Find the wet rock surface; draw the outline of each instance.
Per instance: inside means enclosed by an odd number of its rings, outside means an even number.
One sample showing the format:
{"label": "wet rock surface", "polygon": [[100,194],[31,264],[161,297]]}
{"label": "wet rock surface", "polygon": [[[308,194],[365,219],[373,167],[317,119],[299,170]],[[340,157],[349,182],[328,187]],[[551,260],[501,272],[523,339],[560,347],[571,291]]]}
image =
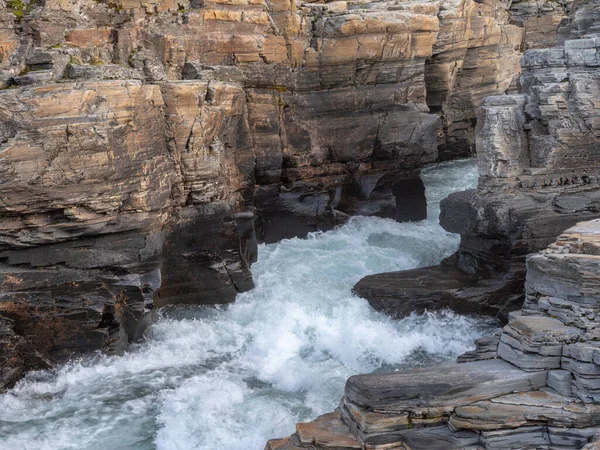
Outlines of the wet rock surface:
{"label": "wet rock surface", "polygon": [[[494,397],[515,391],[525,391],[542,387],[546,382],[546,374],[540,371],[531,373],[523,371],[500,359],[461,364],[456,363],[398,372],[379,374],[357,375],[349,378],[346,384],[344,395],[346,401],[373,410],[405,412],[420,408],[433,412],[438,408],[441,416],[444,412],[443,408],[469,403],[478,398]],[[425,418],[429,415],[425,411]]]}
{"label": "wet rock surface", "polygon": [[496,316],[506,321],[509,313],[519,307],[525,299],[522,292],[523,276],[521,272],[514,271],[491,278],[468,274],[449,264],[442,264],[437,266],[368,276],[360,280],[352,289],[355,294],[366,299],[373,308],[397,319],[405,317],[413,312],[421,313],[426,310],[431,311],[443,309],[451,309],[462,314],[487,314]]}

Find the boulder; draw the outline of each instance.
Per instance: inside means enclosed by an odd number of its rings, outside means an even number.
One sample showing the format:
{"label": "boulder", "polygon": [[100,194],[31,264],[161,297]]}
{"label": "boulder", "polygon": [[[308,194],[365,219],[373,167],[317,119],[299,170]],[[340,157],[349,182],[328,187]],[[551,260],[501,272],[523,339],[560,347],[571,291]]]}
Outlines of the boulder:
{"label": "boulder", "polygon": [[487,279],[468,274],[448,264],[441,265],[403,271],[370,275],[360,280],[353,288],[353,292],[360,297],[365,298],[373,308],[397,319],[405,317],[414,312],[421,313],[426,310],[430,311],[450,309],[462,314],[486,314],[498,316],[501,320],[506,320],[508,313],[518,308],[524,298],[519,288],[522,286],[522,273],[508,274],[502,277]]}

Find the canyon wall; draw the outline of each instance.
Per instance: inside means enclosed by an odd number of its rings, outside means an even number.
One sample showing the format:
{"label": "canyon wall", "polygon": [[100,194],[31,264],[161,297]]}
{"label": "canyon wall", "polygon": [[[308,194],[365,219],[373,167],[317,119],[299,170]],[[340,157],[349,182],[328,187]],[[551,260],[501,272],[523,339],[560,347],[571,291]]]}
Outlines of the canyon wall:
{"label": "canyon wall", "polygon": [[[578,220],[600,217],[600,102],[600,40],[600,1],[582,1],[573,6],[569,22],[562,22],[558,44],[546,49],[532,48],[524,54],[518,95],[491,96],[482,101],[478,110],[477,143],[480,178],[477,190],[453,194],[442,203],[441,222],[447,230],[461,233],[461,246],[456,255],[442,266],[366,277],[354,289],[365,294],[376,308],[402,315],[411,309],[445,307],[475,311],[479,308],[505,310],[508,323],[499,333],[476,340],[476,349],[459,357],[457,363],[410,370],[352,376],[348,381],[338,410],[298,426],[292,437],[268,441],[266,450],[319,449],[527,449],[531,448],[600,449],[598,336],[600,218],[572,225]],[[509,313],[506,308],[523,302],[523,308]]]}
{"label": "canyon wall", "polygon": [[547,246],[565,229],[580,221],[598,217],[600,213],[600,116],[599,42],[597,37],[600,7],[596,1],[578,2],[571,14],[571,20],[558,31],[565,38],[560,45],[545,49],[530,49],[523,55],[519,95],[487,97],[479,107],[476,133],[480,177],[477,191],[453,194],[442,203],[440,221],[446,230],[462,234],[455,267],[472,275],[502,277],[520,291],[525,272],[524,257]]}
{"label": "canyon wall", "polygon": [[44,367],[78,352],[108,347],[117,352],[142,333],[152,307],[176,303],[225,303],[252,286],[250,266],[255,259],[257,239],[269,242],[333,226],[353,214],[374,214],[402,219],[421,219],[424,208],[406,211],[400,194],[408,194],[408,205],[424,195],[417,171],[430,162],[473,153],[476,108],[485,96],[515,91],[520,70],[519,61],[523,48],[555,45],[569,5],[555,2],[447,1],[438,2],[342,1],[325,3],[259,0],[177,1],[13,0],[0,3],[0,330],[3,366],[15,367],[2,380],[9,385],[30,367]]}
{"label": "canyon wall", "polygon": [[600,216],[600,95],[598,30],[600,17],[598,2],[587,1],[574,4],[569,20],[561,20],[555,46],[546,48],[534,47],[526,51],[521,61],[522,70],[516,94],[486,97],[479,106],[476,134],[477,151],[480,177],[477,190],[453,193],[441,203],[440,223],[447,230],[461,235],[460,248],[454,256],[438,267],[366,277],[356,285],[355,292],[368,300],[376,308],[399,318],[414,310],[450,307],[462,312],[499,314],[505,321],[509,311],[520,308],[524,299],[525,255],[545,249],[564,230],[580,221]]}

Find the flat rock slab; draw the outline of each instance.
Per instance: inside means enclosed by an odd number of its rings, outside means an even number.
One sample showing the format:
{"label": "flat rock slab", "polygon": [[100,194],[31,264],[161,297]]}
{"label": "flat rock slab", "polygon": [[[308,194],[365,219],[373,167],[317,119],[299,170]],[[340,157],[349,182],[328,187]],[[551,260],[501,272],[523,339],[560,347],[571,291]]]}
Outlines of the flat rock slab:
{"label": "flat rock slab", "polygon": [[523,315],[519,316],[515,315],[504,329],[498,349],[498,355],[503,359],[510,362],[520,368],[526,370],[536,370],[559,369],[561,365],[561,355],[563,351],[563,345],[574,341],[583,333],[580,329],[566,325],[560,320],[546,316]]}
{"label": "flat rock slab", "polygon": [[483,448],[479,444],[479,436],[477,433],[466,431],[451,432],[449,428],[445,426],[407,430],[392,434],[379,436],[368,439],[365,443],[365,448],[368,450],[402,449],[407,448],[411,450],[449,450],[453,449],[472,450]]}
{"label": "flat rock slab", "polygon": [[[544,356],[537,353],[529,353],[518,350],[504,342],[500,342],[498,349],[498,356],[503,359],[512,363],[523,370],[534,371],[542,371],[550,369],[557,369],[561,367],[561,360],[560,356],[556,356],[552,357],[548,356]],[[557,350],[560,351],[560,346]]]}
{"label": "flat rock slab", "polygon": [[555,343],[564,343],[576,340],[581,335],[582,331],[574,327],[567,326],[560,320],[546,316],[515,316],[505,328],[505,331],[518,339],[522,339],[533,345],[549,345]]}
{"label": "flat rock slab", "polygon": [[529,450],[548,449],[551,444],[546,426],[533,426],[531,427],[524,427],[513,429],[509,429],[486,431],[481,431],[481,441],[486,450],[505,450],[510,449]]}
{"label": "flat rock slab", "polygon": [[458,406],[510,393],[534,390],[546,385],[547,372],[526,372],[504,361],[496,359],[476,362],[447,364],[425,368],[400,371],[389,373],[356,375],[349,378],[345,388],[345,396],[355,404],[377,410],[399,411],[408,410],[412,408]]}
{"label": "flat rock slab", "polygon": [[411,424],[408,412],[395,413],[389,413],[375,412],[367,408],[358,406],[350,402],[344,397],[340,405],[342,420],[351,426],[353,431],[361,438],[376,433],[378,434],[397,431],[410,428]]}
{"label": "flat rock slab", "polygon": [[600,364],[600,342],[588,341],[590,342],[581,342],[563,346],[563,356],[571,358],[578,361],[587,362],[593,362],[596,364]]}
{"label": "flat rock slab", "polygon": [[517,428],[527,426],[547,425],[557,427],[565,427],[584,428],[600,425],[600,407],[595,405],[587,405],[562,396],[552,390],[545,390],[508,395],[456,408],[455,412],[450,418],[449,422],[455,429],[484,430],[493,430]]}
{"label": "flat rock slab", "polygon": [[464,273],[452,267],[440,266],[432,267],[370,275],[361,279],[353,288],[353,292],[357,295],[368,300],[371,305],[376,309],[384,312],[395,318],[401,318],[413,312],[421,312],[426,309],[431,310],[445,308],[456,300],[455,291],[476,285],[478,278]]}
{"label": "flat rock slab", "polygon": [[352,434],[347,426],[341,421],[339,409],[335,411],[318,417],[314,421],[306,423],[299,423],[296,427],[296,433],[302,446],[313,445],[320,449],[351,450],[355,449],[360,450],[362,446]]}
{"label": "flat rock slab", "polygon": [[282,439],[272,439],[268,441],[266,445],[264,450],[294,450],[301,449],[301,447],[297,447],[291,440],[290,438],[284,438]]}

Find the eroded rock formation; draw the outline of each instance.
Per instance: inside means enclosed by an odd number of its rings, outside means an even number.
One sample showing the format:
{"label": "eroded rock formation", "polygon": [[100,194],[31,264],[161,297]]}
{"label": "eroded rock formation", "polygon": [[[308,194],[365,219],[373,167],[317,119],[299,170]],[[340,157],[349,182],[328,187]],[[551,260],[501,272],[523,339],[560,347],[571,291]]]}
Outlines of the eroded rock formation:
{"label": "eroded rock formation", "polygon": [[[374,307],[399,317],[411,308],[412,280],[414,276],[430,280],[418,293],[420,300],[413,306],[417,308],[455,307],[458,311],[492,310],[504,317],[511,309],[520,308],[525,270],[524,257],[549,245],[562,231],[580,221],[600,216],[600,127],[598,121],[600,92],[597,31],[600,14],[598,2],[578,2],[569,22],[561,22],[560,34],[570,37],[556,47],[530,49],[523,55],[519,94],[487,97],[479,106],[476,136],[480,177],[478,189],[453,194],[441,202],[440,222],[446,230],[461,234],[461,243],[457,254],[440,267],[431,270],[419,269],[410,273],[375,275],[360,281],[355,288],[356,293],[369,300]],[[446,278],[458,270],[448,286],[443,280],[437,285],[438,272],[445,272]]]}
{"label": "eroded rock formation", "polygon": [[500,335],[479,340],[477,350],[459,358],[459,363],[381,374],[356,375],[348,379],[339,409],[312,422],[298,425],[296,433],[291,438],[269,441],[267,450],[318,449],[507,449],[546,448],[579,449],[589,444],[591,449],[599,443],[590,443],[600,430],[600,346],[598,342],[598,321],[600,309],[600,219],[581,223],[566,231],[547,250],[527,257],[526,304],[521,312],[511,314],[511,319]]}
{"label": "eroded rock formation", "polygon": [[68,82],[4,91],[0,96],[1,133],[5,142],[0,160],[1,185],[0,258],[0,313],[17,324],[12,328],[50,361],[62,360],[74,352],[120,346],[140,336],[148,319],[143,316],[151,306],[172,303],[220,303],[233,301],[237,292],[253,287],[249,266],[255,260],[256,250],[252,213],[239,213],[244,191],[252,184],[253,154],[249,141],[244,91],[237,85],[214,82],[177,82],[146,86],[139,81],[108,81]]}
{"label": "eroded rock formation", "polygon": [[[568,5],[520,2],[516,21],[508,3],[445,0],[440,2],[348,1],[321,3],[280,0],[153,1],[31,0],[0,3],[0,309],[13,367],[43,366],[79,351],[110,347],[118,349],[141,334],[150,307],[176,303],[215,303],[232,301],[237,293],[252,286],[249,266],[256,256],[255,221],[259,239],[271,241],[335,225],[351,214],[375,214],[402,219],[419,219],[425,212],[418,169],[439,159],[472,152],[475,111],[482,97],[514,89],[522,47],[542,34],[550,46]],[[410,208],[410,214],[399,214],[399,201]]]}

